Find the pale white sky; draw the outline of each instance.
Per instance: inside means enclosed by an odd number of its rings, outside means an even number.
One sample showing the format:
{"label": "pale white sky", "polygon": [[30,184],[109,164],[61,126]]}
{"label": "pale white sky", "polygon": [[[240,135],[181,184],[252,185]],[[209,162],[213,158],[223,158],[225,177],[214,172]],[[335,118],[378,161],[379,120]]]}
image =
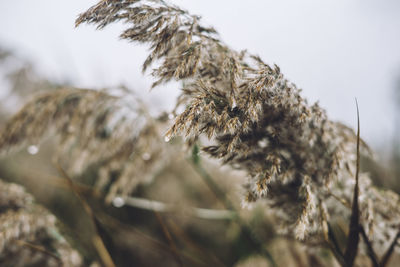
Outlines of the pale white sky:
{"label": "pale white sky", "polygon": [[[354,97],[358,98],[361,113],[362,135],[368,142],[377,146],[393,135],[394,109],[391,99],[396,77],[400,76],[400,0],[249,0],[245,1],[239,0],[172,0],[172,2],[182,6],[194,13],[202,15],[205,23],[213,25],[220,33],[224,41],[236,49],[246,49],[261,56],[266,62],[279,65],[286,77],[303,89],[303,94],[311,102],[319,100],[332,119],[339,120],[354,127],[356,119]],[[13,49],[20,55],[29,59],[42,74],[61,81],[67,80],[77,86],[93,88],[116,85],[123,83],[142,92],[145,98],[156,107],[171,107],[178,92],[176,84],[148,92],[152,77],[141,75],[141,65],[146,55],[145,47],[119,40],[118,35],[123,27],[115,25],[98,32],[93,26],[74,27],[74,20],[79,13],[84,11],[98,1],[80,0],[59,1],[55,0],[0,0],[0,44]]]}

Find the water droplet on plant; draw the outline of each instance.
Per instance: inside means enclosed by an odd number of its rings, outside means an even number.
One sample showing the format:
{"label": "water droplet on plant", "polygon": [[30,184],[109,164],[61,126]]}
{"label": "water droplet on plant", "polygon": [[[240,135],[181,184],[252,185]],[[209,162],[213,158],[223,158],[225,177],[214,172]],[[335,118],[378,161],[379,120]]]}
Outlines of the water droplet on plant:
{"label": "water droplet on plant", "polygon": [[32,155],[34,155],[38,153],[39,152],[39,148],[37,146],[33,145],[32,145],[27,148],[27,152]]}
{"label": "water droplet on plant", "polygon": [[146,153],[148,152],[142,154],[142,159],[146,161],[150,160],[151,156],[150,153]]}
{"label": "water droplet on plant", "polygon": [[121,197],[115,197],[112,202],[115,207],[119,208],[125,205],[125,202],[123,198]]}
{"label": "water droplet on plant", "polygon": [[170,141],[170,137],[166,136],[165,135],[164,140],[165,142],[169,142]]}
{"label": "water droplet on plant", "polygon": [[269,142],[267,141],[269,140],[263,139],[258,141],[258,146],[262,148],[263,148],[267,147]]}
{"label": "water droplet on plant", "polygon": [[168,115],[168,119],[172,120],[175,116],[171,113],[169,114]]}

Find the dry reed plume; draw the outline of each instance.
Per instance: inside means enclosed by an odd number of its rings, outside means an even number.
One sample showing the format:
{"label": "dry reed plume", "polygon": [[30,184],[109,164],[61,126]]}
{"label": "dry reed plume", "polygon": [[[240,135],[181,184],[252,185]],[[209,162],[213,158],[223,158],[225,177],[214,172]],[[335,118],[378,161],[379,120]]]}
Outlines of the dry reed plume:
{"label": "dry reed plume", "polygon": [[33,203],[33,197],[27,194],[21,186],[14,184],[10,184],[0,181],[0,265],[6,266],[81,266],[82,260],[77,251],[73,250],[63,237],[59,234],[56,225],[56,218],[44,209]]}
{"label": "dry reed plume", "polygon": [[[93,23],[100,29],[115,21],[123,21],[128,27],[121,35],[122,39],[150,44],[150,54],[143,65],[144,72],[153,62],[159,62],[152,74],[157,80],[153,86],[175,79],[184,81],[184,86],[177,105],[185,106],[185,110],[178,116],[167,134],[167,140],[177,134],[187,136],[190,144],[203,134],[213,141],[214,145],[202,148],[209,154],[236,168],[248,171],[249,179],[245,186],[247,190],[246,202],[252,202],[262,197],[269,203],[272,213],[280,218],[282,232],[309,241],[322,241],[328,222],[350,217],[350,205],[354,188],[356,136],[352,130],[341,124],[328,119],[324,110],[316,104],[310,105],[300,94],[301,90],[284,78],[278,66],[269,66],[258,57],[247,53],[234,51],[222,42],[214,29],[201,25],[199,17],[166,2],[155,1],[101,1],[77,18],[76,24]],[[380,248],[386,248],[394,238],[400,226],[399,200],[396,194],[381,191],[373,187],[367,175],[363,174],[360,179],[361,224],[368,230],[371,240]],[[368,150],[364,144],[364,151]]]}
{"label": "dry reed plume", "polygon": [[30,102],[6,124],[5,129],[0,137],[0,148],[3,152],[23,146],[33,145],[40,146],[41,142],[45,137],[55,135],[58,139],[58,152],[56,161],[61,162],[69,172],[76,176],[84,173],[87,169],[95,166],[98,176],[96,186],[108,192],[110,201],[116,194],[128,195],[138,183],[143,182],[151,178],[161,162],[158,160],[163,154],[157,126],[153,120],[147,117],[146,113],[139,101],[126,95],[123,97],[93,90],[66,88],[42,94]]}

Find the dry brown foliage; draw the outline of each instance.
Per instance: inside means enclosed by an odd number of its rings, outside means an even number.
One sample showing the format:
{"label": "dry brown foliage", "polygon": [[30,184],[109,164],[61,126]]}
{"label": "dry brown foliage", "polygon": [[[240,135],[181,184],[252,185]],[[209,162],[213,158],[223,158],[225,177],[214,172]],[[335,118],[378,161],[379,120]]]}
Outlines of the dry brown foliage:
{"label": "dry brown foliage", "polygon": [[79,266],[83,263],[77,251],[73,250],[63,237],[59,233],[56,226],[56,218],[43,208],[33,203],[33,197],[27,194],[21,186],[14,184],[10,184],[0,181],[0,265],[6,266]]}

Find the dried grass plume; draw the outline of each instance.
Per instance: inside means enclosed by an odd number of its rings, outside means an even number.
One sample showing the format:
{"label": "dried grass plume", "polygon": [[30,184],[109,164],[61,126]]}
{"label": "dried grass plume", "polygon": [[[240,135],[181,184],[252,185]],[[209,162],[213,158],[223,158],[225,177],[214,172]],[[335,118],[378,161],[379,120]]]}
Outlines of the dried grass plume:
{"label": "dried grass plume", "polygon": [[59,233],[56,226],[56,218],[47,211],[34,203],[31,195],[27,194],[21,186],[14,184],[10,184],[0,181],[0,265],[7,266],[81,266],[82,260],[78,252],[73,249]]}
{"label": "dried grass plume", "polygon": [[[118,21],[124,22],[127,28],[120,36],[124,39],[150,45],[149,55],[143,65],[144,72],[153,63],[157,63],[151,73],[156,79],[155,86],[174,79],[185,82],[177,105],[185,108],[167,133],[168,139],[176,135],[186,136],[190,145],[203,135],[215,143],[202,149],[209,154],[236,168],[247,170],[250,179],[245,183],[247,204],[262,198],[267,201],[273,214],[281,219],[281,232],[309,242],[323,242],[327,221],[350,217],[351,210],[342,203],[351,203],[354,184],[356,152],[356,136],[354,131],[340,123],[329,120],[325,111],[316,104],[310,104],[301,95],[301,90],[285,78],[278,66],[270,66],[260,58],[245,51],[237,52],[222,42],[217,32],[211,27],[203,26],[201,18],[163,0],[141,1],[100,1],[100,2],[78,17],[76,24],[87,23],[96,24],[98,29]],[[398,196],[390,192],[382,192],[373,187],[368,176],[363,173],[360,180],[360,204],[362,208],[361,223],[369,230],[373,241],[387,246],[394,237],[400,226],[400,214],[397,208],[399,201]],[[393,209],[381,209],[380,205],[388,201]],[[367,145],[363,144],[364,154],[368,151]]]}

